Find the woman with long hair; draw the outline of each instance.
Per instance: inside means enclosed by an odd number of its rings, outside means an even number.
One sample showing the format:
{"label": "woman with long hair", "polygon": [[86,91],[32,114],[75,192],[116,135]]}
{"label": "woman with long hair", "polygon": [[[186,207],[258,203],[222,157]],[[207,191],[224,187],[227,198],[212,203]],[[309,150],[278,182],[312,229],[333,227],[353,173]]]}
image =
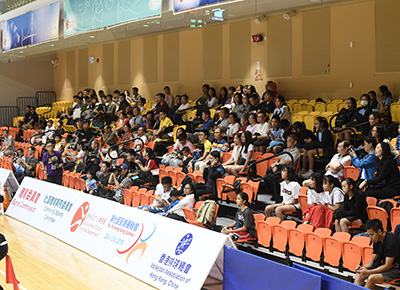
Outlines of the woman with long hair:
{"label": "woman with long hair", "polygon": [[180,202],[169,210],[168,211],[166,215],[168,217],[173,219],[182,221],[186,221],[186,217],[182,209],[183,208],[193,209],[196,199],[197,194],[195,186],[191,183],[187,183],[183,188],[184,198],[180,200]]}

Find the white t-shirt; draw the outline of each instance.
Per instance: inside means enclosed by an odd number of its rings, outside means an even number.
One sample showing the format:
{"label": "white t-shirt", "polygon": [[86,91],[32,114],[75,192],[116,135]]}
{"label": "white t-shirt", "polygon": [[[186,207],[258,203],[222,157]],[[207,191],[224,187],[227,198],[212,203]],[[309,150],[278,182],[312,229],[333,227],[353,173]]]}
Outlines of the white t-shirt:
{"label": "white t-shirt", "polygon": [[135,150],[139,150],[142,146],[145,147],[148,142],[147,137],[144,135],[140,137],[136,134],[134,136],[135,138],[139,138],[143,141],[143,145],[142,142],[139,140],[135,140],[134,147]]}
{"label": "white t-shirt", "polygon": [[236,160],[238,156],[241,149],[242,148],[236,145],[233,150],[231,157],[232,160]]}
{"label": "white t-shirt", "polygon": [[236,133],[239,129],[240,127],[239,123],[235,123],[237,124],[229,124],[228,127],[226,134],[230,136],[231,136]]}
{"label": "white t-shirt", "polygon": [[259,123],[257,127],[254,132],[255,133],[257,133],[261,135],[262,136],[267,137],[267,135],[266,131],[271,128],[270,124],[267,122],[266,122],[263,124]]}
{"label": "white t-shirt", "polygon": [[307,190],[308,204],[310,205],[317,204],[324,205],[325,203],[325,197],[326,193],[324,192],[317,193],[314,189],[309,189]]}
{"label": "white t-shirt", "polygon": [[298,199],[298,195],[301,194],[301,188],[299,183],[294,181],[292,181],[288,183],[285,180],[280,183],[281,189],[281,195],[283,198],[283,202],[286,204],[291,203],[294,199]]}
{"label": "white t-shirt", "polygon": [[[246,153],[244,152],[245,148],[245,146],[242,147],[241,152],[241,157],[247,160],[249,152],[252,151],[254,152],[254,146],[251,144],[249,144],[248,149]],[[254,153],[251,160],[252,162],[254,159]]]}
{"label": "white t-shirt", "polygon": [[[188,103],[184,104],[181,104],[177,110],[178,112],[189,108],[192,106]],[[186,113],[182,114],[181,115],[182,119],[185,123],[187,121],[187,117]]]}
{"label": "white t-shirt", "polygon": [[340,188],[334,187],[331,193],[327,192],[325,192],[325,204],[329,204],[333,206],[334,205],[338,203],[343,203],[344,199],[344,195],[343,191]]}
{"label": "white t-shirt", "polygon": [[342,166],[342,167],[336,174],[332,173],[329,169],[325,174],[326,175],[331,175],[340,180],[341,181],[343,180],[344,176],[344,168],[351,165],[352,160],[350,155],[341,156],[339,153],[336,153],[332,158],[329,163],[334,164],[341,164]]}
{"label": "white t-shirt", "polygon": [[[165,192],[162,184],[161,183],[157,185],[154,193],[155,195],[159,195],[162,200],[168,200],[170,198],[170,194],[172,190],[172,187],[170,191],[166,192]],[[157,200],[154,200],[152,205],[150,206],[156,206],[160,204]]]}

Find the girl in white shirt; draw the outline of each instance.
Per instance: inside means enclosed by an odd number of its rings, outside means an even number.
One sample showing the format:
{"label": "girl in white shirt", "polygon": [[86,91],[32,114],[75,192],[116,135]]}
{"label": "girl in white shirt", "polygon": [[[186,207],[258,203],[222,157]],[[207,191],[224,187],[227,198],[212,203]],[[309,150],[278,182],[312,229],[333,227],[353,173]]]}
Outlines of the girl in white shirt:
{"label": "girl in white shirt", "polygon": [[196,190],[193,184],[189,183],[184,186],[183,191],[185,195],[185,196],[178,204],[173,207],[167,212],[166,216],[173,219],[184,221],[186,221],[186,217],[182,209],[183,208],[193,209],[194,205],[196,201],[195,197],[196,195]]}
{"label": "girl in white shirt", "polygon": [[282,179],[285,179],[280,183],[281,189],[281,195],[283,199],[282,203],[272,204],[274,205],[268,205],[265,209],[265,213],[267,217],[271,217],[273,212],[283,221],[285,212],[298,211],[300,208],[298,200],[298,195],[301,194],[301,188],[299,183],[295,181],[295,172],[292,166],[289,166],[284,168],[281,172]]}
{"label": "girl in white shirt", "polygon": [[319,172],[314,172],[311,176],[309,180],[305,180],[303,183],[303,186],[308,187],[307,193],[308,205],[319,205],[317,204],[324,205],[325,203],[325,193],[323,189],[323,174]]}
{"label": "girl in white shirt", "polygon": [[241,135],[241,141],[243,145],[242,146],[236,160],[234,164],[230,166],[229,167],[229,168],[225,170],[230,174],[234,175],[235,177],[239,177],[239,172],[246,171],[251,162],[254,161],[254,147],[252,144],[252,134],[248,131],[244,131]]}
{"label": "girl in white shirt", "polygon": [[240,132],[234,136],[234,143],[235,145],[230,159],[224,163],[222,164],[225,170],[229,173],[230,168],[235,165],[235,163],[238,158],[240,152],[243,145],[241,139],[241,137],[242,133]]}

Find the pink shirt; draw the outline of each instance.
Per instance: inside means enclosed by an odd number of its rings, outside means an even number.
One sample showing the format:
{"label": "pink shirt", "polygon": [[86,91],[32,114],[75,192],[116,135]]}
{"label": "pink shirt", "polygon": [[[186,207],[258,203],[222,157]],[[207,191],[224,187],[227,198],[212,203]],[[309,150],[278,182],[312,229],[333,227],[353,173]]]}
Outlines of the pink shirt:
{"label": "pink shirt", "polygon": [[188,147],[191,153],[195,150],[195,149],[192,143],[191,143],[188,139],[184,145],[183,145],[178,141],[180,140],[177,140],[174,145],[173,149],[176,151],[181,151],[184,147]]}

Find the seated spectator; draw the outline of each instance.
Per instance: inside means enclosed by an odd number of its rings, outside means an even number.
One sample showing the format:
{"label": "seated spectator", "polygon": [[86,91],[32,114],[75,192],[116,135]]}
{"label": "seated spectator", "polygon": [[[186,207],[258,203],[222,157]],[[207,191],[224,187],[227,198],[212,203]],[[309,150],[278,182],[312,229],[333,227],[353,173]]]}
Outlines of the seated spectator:
{"label": "seated spectator", "polygon": [[207,158],[205,168],[203,172],[203,179],[205,182],[205,186],[197,189],[198,196],[207,195],[211,193],[215,199],[217,197],[216,184],[216,179],[224,177],[225,171],[221,163],[221,159],[222,159],[220,151],[213,150]]}
{"label": "seated spectator", "polygon": [[240,127],[240,123],[239,125],[238,120],[236,113],[230,113],[229,116],[229,124],[226,131],[226,136],[229,138],[233,138],[234,136],[238,131]]}
{"label": "seated spectator", "polygon": [[287,147],[282,151],[290,153],[293,158],[293,165],[292,160],[289,155],[285,154],[278,156],[277,160],[272,164],[268,170],[267,174],[264,178],[264,182],[268,189],[267,191],[272,193],[272,200],[276,200],[274,201],[280,202],[281,198],[280,197],[280,187],[278,182],[281,178],[281,171],[288,166],[292,166],[295,167],[298,162],[300,158],[300,153],[297,147],[296,148],[297,139],[296,135],[293,134],[288,136],[287,141]]}
{"label": "seated spectator", "polygon": [[351,157],[348,153],[349,148],[351,144],[347,141],[343,141],[338,143],[337,150],[338,153],[335,154],[325,168],[326,172],[325,174],[327,175],[331,175],[338,179],[339,179],[339,181],[343,180],[344,176],[344,168],[351,165]]}
{"label": "seated spectator", "polygon": [[218,106],[218,100],[215,88],[211,86],[208,92],[207,103],[206,103],[208,108],[211,109],[216,109]]}
{"label": "seated spectator", "polygon": [[[124,133],[122,135],[121,142],[122,142],[134,139],[133,138],[133,135],[131,131],[131,127],[129,123],[128,123],[123,126],[123,131]],[[123,144],[121,149],[125,152],[131,148],[132,147],[132,143],[130,142]]]}
{"label": "seated spectator", "polygon": [[159,93],[155,96],[156,106],[151,109],[154,113],[154,118],[157,120],[161,119],[159,117],[160,112],[163,111],[167,116],[167,113],[169,110],[170,109],[168,105],[165,101],[165,94],[161,93]]}
{"label": "seated spectator", "polygon": [[211,119],[210,115],[210,111],[208,110],[204,110],[202,113],[202,117],[203,123],[200,129],[201,131],[204,130],[210,131],[212,129],[213,125],[212,119]]}
{"label": "seated spectator", "polygon": [[355,284],[371,289],[375,289],[375,285],[380,283],[387,282],[400,278],[400,272],[399,268],[400,260],[400,239],[390,232],[385,232],[381,221],[377,219],[372,220],[367,221],[365,228],[373,243],[373,257],[367,264],[356,268]]}
{"label": "seated spectator", "polygon": [[14,140],[12,136],[10,135],[8,130],[7,129],[3,131],[4,141],[3,147],[0,151],[0,158],[2,158],[5,156],[11,157],[14,153],[16,149],[15,141]]}
{"label": "seated spectator", "polygon": [[238,131],[237,132],[237,133],[246,131],[247,128],[249,124],[248,118],[246,115],[240,118],[240,126]]}
{"label": "seated spectator", "polygon": [[143,118],[143,122],[139,125],[142,126],[146,128],[146,130],[148,129],[152,129],[156,122],[154,118],[154,114],[153,111],[150,111],[146,113],[146,114]]}
{"label": "seated spectator", "polygon": [[[181,104],[181,97],[180,95],[176,95],[175,98],[175,102],[173,106],[172,105],[168,106],[170,107],[170,110],[168,112],[168,117],[172,120],[174,124],[178,124],[177,123],[175,119],[176,116],[179,116],[179,114],[177,114],[177,110],[180,108]],[[180,120],[177,121],[181,121],[181,125],[182,124],[184,123]]]}
{"label": "seated spectator", "polygon": [[305,139],[311,139],[311,142],[315,140],[316,138],[312,131],[307,129],[304,122],[295,122],[293,125],[293,130],[296,135],[298,139],[297,146],[300,150],[302,152],[306,143]]}
{"label": "seated spectator", "polygon": [[102,132],[100,133],[102,137],[102,144],[104,144],[105,145],[103,150],[103,154],[107,152],[109,147],[114,145],[117,144],[118,138],[118,137],[115,132],[112,132],[110,125],[106,125],[104,128],[104,133]]}
{"label": "seated spectator", "polygon": [[95,189],[93,193],[94,195],[109,199],[112,198],[113,194],[111,190],[108,187],[109,182],[110,184],[111,178],[111,174],[109,170],[111,169],[110,163],[105,161],[102,164],[99,172],[96,173],[96,179],[97,177],[96,185],[97,189]]}
{"label": "seated spectator", "polygon": [[258,95],[255,93],[251,93],[249,97],[249,101],[251,105],[250,109],[251,113],[255,113],[256,114],[262,110],[264,109],[262,104],[260,102]]}
{"label": "seated spectator", "polygon": [[172,186],[172,178],[168,176],[166,176],[161,179],[161,183],[157,184],[154,194],[154,200],[152,204],[148,206],[142,206],[136,207],[139,209],[152,212],[154,213],[161,212],[163,208],[170,205],[170,195],[172,191],[176,191]]}
{"label": "seated spectator", "polygon": [[245,131],[245,132],[241,134],[241,140],[242,145],[239,152],[238,156],[233,165],[229,165],[224,167],[228,173],[234,175],[235,177],[239,177],[239,172],[246,171],[248,170],[248,165],[249,167],[250,163],[254,161],[254,147],[252,143],[252,136],[250,132],[249,131]]}
{"label": "seated spectator", "polygon": [[[369,105],[370,101],[370,96],[367,94],[363,94],[361,97],[361,107],[357,108],[355,116],[353,116],[353,118],[350,122],[346,124],[346,128],[353,128],[358,131],[362,132],[366,135],[368,135],[369,129],[369,116],[372,112]],[[350,138],[351,131],[348,130],[343,132],[346,140],[350,141],[351,136]]]}
{"label": "seated spectator", "polygon": [[143,153],[143,157],[146,161],[144,166],[139,160],[135,161],[138,166],[139,166],[140,170],[138,175],[138,179],[135,180],[133,185],[142,185],[147,182],[153,182],[158,181],[159,175],[159,168],[154,151],[150,148],[147,147],[144,151]]}
{"label": "seated spectator", "polygon": [[[134,130],[138,129],[138,128],[142,122],[143,121],[143,117],[140,113],[140,109],[136,106],[134,106],[132,111],[132,118],[129,122],[131,126]],[[131,113],[128,113],[128,115],[131,114]]]}
{"label": "seated spectator", "polygon": [[382,126],[376,125],[378,126],[373,126],[371,130],[371,136],[375,138],[377,143],[384,142],[388,144],[390,148],[390,150],[393,156],[397,156],[399,153],[399,151],[397,151],[395,146],[392,144],[388,138],[388,133],[386,129]]}
{"label": "seated spectator", "polygon": [[291,115],[289,107],[287,105],[283,96],[277,96],[275,100],[275,106],[276,106],[273,112],[273,115],[277,115],[281,118],[279,119],[287,119],[291,124]]}
{"label": "seated spectator", "polygon": [[214,141],[212,144],[211,152],[215,150],[220,152],[221,154],[228,151],[229,150],[229,146],[227,142],[224,138],[224,134],[225,132],[222,128],[218,128],[214,130]]}
{"label": "seated spectator", "polygon": [[308,187],[307,192],[308,201],[308,205],[314,206],[317,205],[324,205],[325,203],[325,193],[323,187],[323,174],[320,172],[315,172],[310,176],[310,180],[306,185],[303,181],[303,186]]}
{"label": "seated spectator", "polygon": [[180,200],[179,199],[179,192],[174,189],[170,192],[168,200],[162,200],[162,204],[158,206],[142,206],[137,208],[153,213],[157,213],[161,215],[164,215],[170,210],[179,204]]}
{"label": "seated spectator", "polygon": [[[353,126],[357,115],[357,104],[356,100],[352,97],[351,97],[346,100],[346,102],[347,108],[342,108],[338,114],[336,119],[335,122],[335,129],[339,130],[339,129]],[[351,131],[346,131],[342,132],[340,132],[338,136],[339,140],[350,140],[350,137]],[[346,135],[344,133],[347,132]]]}
{"label": "seated spectator", "polygon": [[[21,158],[21,162],[24,169],[24,176],[26,176],[34,178],[36,175],[36,165],[38,162],[38,161],[35,156],[35,151],[36,151],[35,147],[32,146],[28,148],[28,157],[27,157],[24,159]],[[20,184],[22,181],[21,179],[21,181]]]}
{"label": "seated spectator", "polygon": [[[133,149],[136,151],[140,151],[148,144],[148,140],[145,134],[145,128],[141,126],[138,129],[136,134],[134,134],[134,138],[136,138]],[[143,141],[141,141],[137,139],[141,139]]]}
{"label": "seated spectator", "polygon": [[140,98],[137,102],[137,104],[139,108],[141,113],[145,110],[146,99],[144,98]]}
{"label": "seated spectator", "polygon": [[[194,147],[192,143],[187,139],[187,135],[185,131],[179,135],[179,136],[176,142],[175,143],[173,148],[171,152],[164,154],[163,159],[162,157],[161,163],[165,165],[165,166],[169,166],[171,161],[177,158],[178,152],[183,151],[181,150],[185,147],[189,148],[189,154],[194,151]],[[174,163],[178,162],[177,161],[176,159]]]}
{"label": "seated spectator", "polygon": [[113,172],[110,177],[110,181],[109,184],[111,184],[115,186],[115,192],[111,200],[116,201],[122,204],[124,203],[124,198],[123,189],[125,189],[129,188],[130,184],[122,181],[126,180],[127,175],[128,171],[128,165],[124,163],[119,166],[117,171]]}
{"label": "seated spectator", "polygon": [[242,107],[241,109],[237,111],[238,116],[243,117],[241,116],[249,115],[251,112],[251,105],[249,101],[249,99],[247,95],[243,94],[242,97]]}
{"label": "seated spectator", "polygon": [[195,197],[197,196],[196,190],[195,186],[191,183],[187,183],[183,188],[184,198],[179,201],[179,203],[167,211],[166,216],[173,219],[182,221],[186,221],[186,217],[182,209],[183,208],[193,209],[194,205],[196,201]]}
{"label": "seated spectator", "polygon": [[271,126],[268,122],[268,115],[264,112],[260,111],[257,115],[257,120],[259,123],[253,135],[253,142],[254,146],[259,147],[260,147],[260,151],[264,154],[266,151],[267,146],[269,145],[270,141],[268,133],[271,128]]}
{"label": "seated spectator", "polygon": [[132,90],[132,100],[137,102],[138,101],[143,97],[138,93],[139,89],[138,87],[133,87]]}
{"label": "seated spectator", "polygon": [[368,217],[366,209],[367,207],[367,203],[365,197],[360,194],[358,189],[355,185],[354,179],[349,178],[345,178],[342,182],[342,189],[345,195],[344,198],[343,207],[336,210],[334,215],[335,221],[335,232],[349,232],[349,226],[362,225],[367,221]]}
{"label": "seated spectator", "polygon": [[202,149],[203,155],[199,158],[197,159],[193,158],[193,162],[189,163],[188,168],[189,169],[194,169],[194,172],[198,170],[203,171],[205,166],[205,160],[211,151],[212,149],[212,145],[210,141],[208,139],[209,135],[209,131],[207,130],[201,130],[198,135],[200,143],[203,145],[203,151]]}
{"label": "seated spectator", "polygon": [[62,121],[58,121],[56,124],[55,131],[55,135],[59,135],[62,136],[65,132],[64,128],[63,130],[63,125]]}
{"label": "seated spectator", "polygon": [[97,189],[96,181],[94,178],[94,172],[90,171],[88,171],[86,175],[85,185],[85,189],[84,192],[93,195]]}
{"label": "seated spectator", "polygon": [[118,133],[116,134],[120,134],[123,130],[123,127],[124,125],[129,123],[129,118],[128,120],[127,115],[124,110],[121,109],[117,111],[118,120],[116,121],[115,128],[112,129],[112,131]]}
{"label": "seated spectator", "polygon": [[82,130],[78,130],[77,135],[77,142],[81,141],[82,142],[83,142],[85,146],[90,146],[91,143],[94,137],[93,135],[92,128],[90,128],[90,121],[86,120],[85,120],[83,124],[83,128]]}
{"label": "seated spectator", "polygon": [[222,108],[220,111],[220,119],[215,123],[215,127],[221,128],[226,131],[228,127],[230,122],[229,121],[229,110],[226,108]]}
{"label": "seated spectator", "polygon": [[229,160],[222,164],[225,170],[229,173],[229,168],[233,165],[237,165],[239,157],[239,155],[243,145],[241,137],[243,133],[242,132],[238,132],[240,133],[235,134],[234,141],[234,147],[232,152],[231,157]]}
{"label": "seated spectator", "polygon": [[181,96],[181,103],[175,114],[174,123],[179,124],[184,124],[187,120],[187,114],[188,110],[191,106],[189,102],[188,101],[188,96],[185,94]]}
{"label": "seated spectator", "polygon": [[359,186],[361,190],[366,189],[366,195],[374,197],[378,199],[391,198],[398,195],[400,183],[400,174],[397,165],[397,163],[390,151],[390,146],[385,142],[381,142],[376,146],[375,153],[377,160],[376,166],[377,170],[376,176],[369,179],[364,180]]}
{"label": "seated spectator", "polygon": [[62,152],[63,150],[63,145],[62,147],[61,142],[62,138],[60,134],[59,136],[58,134],[54,136],[55,150],[56,151]]}
{"label": "seated spectator", "polygon": [[252,210],[248,207],[249,203],[248,196],[245,192],[241,192],[237,194],[236,203],[239,207],[235,217],[235,221],[230,225],[226,226],[222,229],[221,233],[228,235],[235,241],[242,239],[254,238],[256,233],[255,230],[254,216]]}
{"label": "seated spectator", "polygon": [[348,152],[352,158],[352,165],[355,167],[360,168],[360,172],[358,178],[361,179],[371,179],[374,175],[376,171],[376,161],[377,159],[375,153],[375,148],[377,144],[376,139],[372,137],[367,137],[364,141],[364,151],[368,154],[361,158],[357,155],[355,150],[360,151],[359,149],[355,149],[352,147],[350,147]]}
{"label": "seated spectator", "polygon": [[282,220],[284,219],[284,215],[286,212],[299,211],[300,209],[300,205],[298,199],[298,195],[301,194],[301,188],[299,183],[295,181],[296,179],[294,168],[292,166],[288,166],[283,168],[281,172],[281,176],[283,180],[280,184],[281,189],[279,194],[282,196],[283,202],[269,205],[265,208],[265,213],[267,217],[271,217],[273,212]]}
{"label": "seated spectator", "polygon": [[315,228],[326,227],[330,227],[333,221],[334,211],[341,207],[343,203],[344,199],[344,194],[340,187],[341,185],[338,179],[337,179],[331,175],[323,175],[323,189],[325,192],[325,197],[322,205],[317,204],[317,205],[310,206],[303,212],[304,216],[303,223],[308,223],[312,224]]}
{"label": "seated spectator", "polygon": [[280,126],[280,117],[276,115],[273,115],[271,119],[271,129],[267,130],[267,133],[271,141],[270,141],[268,146],[267,148],[267,152],[274,152],[275,154],[282,148],[284,144],[284,140],[283,137],[284,131]]}
{"label": "seated spectator", "polygon": [[392,102],[392,93],[391,93],[386,85],[383,85],[379,87],[379,91],[376,99],[378,103],[377,109],[379,110],[382,119],[385,123],[387,126],[391,121],[391,116],[390,105]]}
{"label": "seated spectator", "polygon": [[55,127],[52,120],[48,120],[47,122],[47,126],[45,128],[45,133],[42,138],[42,144],[46,144],[48,139],[49,141],[54,139],[55,131]]}
{"label": "seated spectator", "polygon": [[159,113],[160,122],[159,127],[158,129],[154,130],[153,135],[153,141],[154,139],[154,138],[158,138],[166,140],[170,140],[172,139],[170,135],[168,134],[171,133],[173,131],[173,127],[174,125],[171,120],[167,117],[167,111],[163,110],[162,109]]}
{"label": "seated spectator", "polygon": [[243,117],[245,114],[244,112],[240,113],[243,107],[242,100],[242,95],[238,93],[235,93],[233,98],[232,109],[231,108],[231,113],[236,113],[238,117],[239,118]]}
{"label": "seated spectator", "polygon": [[[171,93],[170,88],[169,86],[165,86],[164,89],[165,97],[165,101],[171,109],[172,105],[173,107],[174,101],[174,97]],[[176,102],[176,98],[175,96],[175,100]]]}
{"label": "seated spectator", "polygon": [[377,95],[375,91],[372,90],[368,92],[368,94],[370,97],[370,107],[372,111],[374,111],[379,112],[377,108],[378,107],[378,103],[376,99]]}
{"label": "seated spectator", "polygon": [[251,113],[248,118],[249,124],[246,129],[246,131],[248,131],[253,135],[254,135],[259,124],[257,122],[257,114],[253,113]]}
{"label": "seated spectator", "polygon": [[328,128],[328,123],[325,117],[317,117],[314,124],[316,131],[316,137],[315,141],[310,138],[305,139],[305,144],[303,158],[303,169],[299,172],[299,176],[304,179],[308,179],[313,172],[314,166],[314,155],[318,155],[322,153],[326,155],[330,158],[333,154],[334,150],[333,145],[333,137],[331,133]]}
{"label": "seated spectator", "polygon": [[99,142],[96,140],[92,142],[91,147],[91,151],[87,152],[84,158],[84,172],[86,172],[91,171],[96,172],[100,169],[99,165],[101,161],[101,159],[99,153]]}
{"label": "seated spectator", "polygon": [[266,90],[268,91],[264,92],[262,99],[263,101],[262,106],[263,104],[263,111],[267,114],[271,114],[274,112],[275,108],[274,97],[275,99],[275,93],[271,90]]}

